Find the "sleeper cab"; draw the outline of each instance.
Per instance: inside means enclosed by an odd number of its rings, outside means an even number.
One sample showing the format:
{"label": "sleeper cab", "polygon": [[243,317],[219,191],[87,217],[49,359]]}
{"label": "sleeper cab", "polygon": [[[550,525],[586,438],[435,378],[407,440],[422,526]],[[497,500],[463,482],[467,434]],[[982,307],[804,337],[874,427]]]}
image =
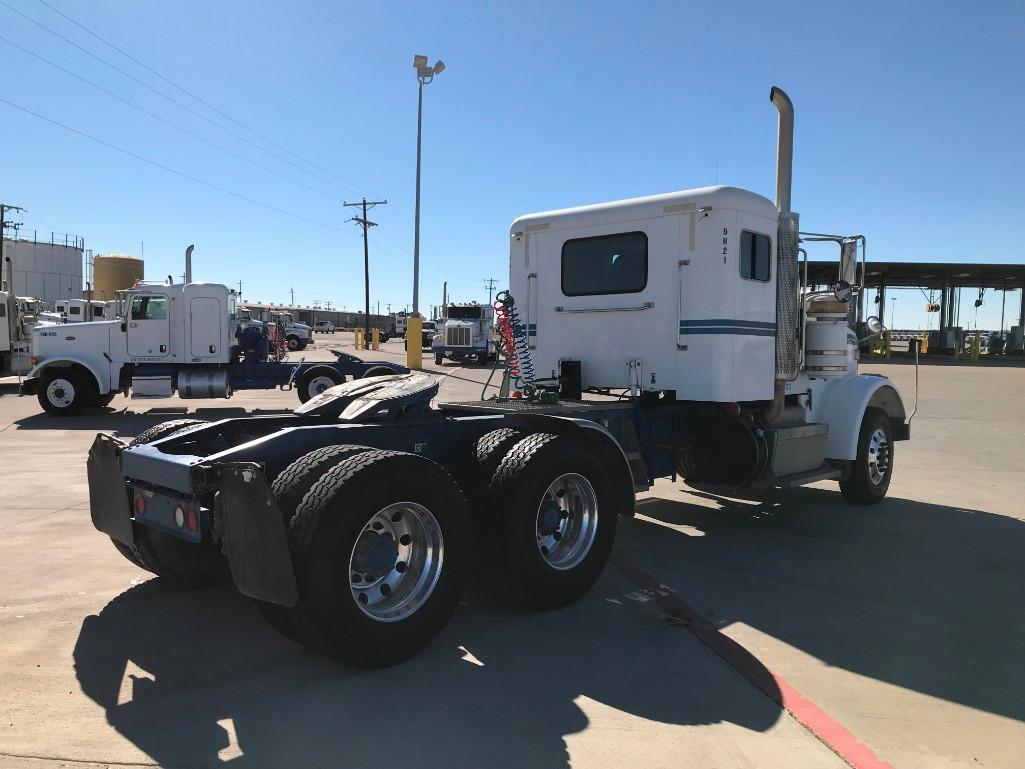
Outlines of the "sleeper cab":
{"label": "sleeper cab", "polygon": [[775,245],[778,216],[774,204],[760,195],[736,188],[718,186],[528,215],[516,219],[511,228],[510,284],[520,322],[526,325],[536,377],[555,376],[560,360],[579,360],[584,388],[632,388],[653,391],[674,390],[678,399],[721,402],[767,400],[772,398],[775,345]]}

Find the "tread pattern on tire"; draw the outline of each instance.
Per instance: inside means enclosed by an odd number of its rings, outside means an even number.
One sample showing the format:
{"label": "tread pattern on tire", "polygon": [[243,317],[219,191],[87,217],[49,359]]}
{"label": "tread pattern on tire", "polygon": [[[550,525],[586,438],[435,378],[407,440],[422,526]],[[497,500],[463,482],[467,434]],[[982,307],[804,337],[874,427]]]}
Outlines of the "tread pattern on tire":
{"label": "tread pattern on tire", "polygon": [[534,433],[521,440],[507,453],[505,458],[498,467],[491,481],[491,485],[493,489],[516,479],[531,458],[545,445],[557,439],[556,435],[549,433]]}
{"label": "tread pattern on tire", "polygon": [[133,447],[150,443],[163,438],[167,437],[191,427],[200,424],[206,424],[205,420],[195,419],[179,419],[164,422],[150,428],[141,433],[137,436],[129,443],[129,447]]}
{"label": "tread pattern on tire", "polygon": [[276,476],[271,485],[271,490],[278,508],[284,516],[287,525],[297,510],[304,496],[319,478],[329,467],[354,454],[369,450],[368,447],[349,444],[337,444],[316,449],[295,460]]}

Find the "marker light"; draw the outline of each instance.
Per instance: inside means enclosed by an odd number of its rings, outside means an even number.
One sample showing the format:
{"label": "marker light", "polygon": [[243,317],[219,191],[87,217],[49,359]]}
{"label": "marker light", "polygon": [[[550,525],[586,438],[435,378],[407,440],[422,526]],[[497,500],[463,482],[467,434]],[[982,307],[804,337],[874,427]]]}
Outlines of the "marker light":
{"label": "marker light", "polygon": [[145,514],[146,506],[146,500],[144,495],[140,492],[136,492],[134,502],[134,506],[136,515],[142,516]]}
{"label": "marker light", "polygon": [[185,524],[185,512],[182,506],[175,507],[174,516],[175,523],[178,528],[183,528]]}
{"label": "marker light", "polygon": [[190,509],[187,513],[186,520],[186,524],[189,531],[195,533],[198,529],[198,518],[194,510]]}

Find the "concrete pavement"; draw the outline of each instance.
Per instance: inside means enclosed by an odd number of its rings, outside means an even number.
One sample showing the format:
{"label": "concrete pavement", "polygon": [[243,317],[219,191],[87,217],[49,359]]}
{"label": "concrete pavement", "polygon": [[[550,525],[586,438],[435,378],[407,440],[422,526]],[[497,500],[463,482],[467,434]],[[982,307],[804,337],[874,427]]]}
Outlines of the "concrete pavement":
{"label": "concrete pavement", "polygon": [[[0,767],[137,765],[275,767],[327,766],[822,767],[845,766],[837,756],[678,623],[618,570],[608,567],[594,592],[568,610],[539,614],[516,613],[472,589],[442,637],[415,660],[386,671],[353,672],[285,640],[265,626],[249,602],[229,588],[185,592],[167,587],[122,559],[89,522],[84,462],[88,446],[98,429],[130,436],[185,410],[210,419],[242,410],[292,409],[295,393],[247,393],[226,401],[115,401],[107,413],[62,420],[42,416],[34,399],[18,398],[10,384],[0,384],[0,460],[7,492],[0,530]],[[829,483],[755,501],[707,496],[663,480],[639,501],[637,518],[621,525],[615,556],[643,567],[850,731],[893,767],[1016,767],[1025,755],[1025,579],[1025,468],[1025,369],[1015,368],[925,367],[912,442],[897,445],[896,474],[887,502],[874,508],[850,508]],[[442,398],[476,398],[487,369],[428,363],[442,378]],[[910,404],[913,368],[896,363],[866,368],[892,376]],[[392,342],[372,357],[400,360],[401,344]]]}

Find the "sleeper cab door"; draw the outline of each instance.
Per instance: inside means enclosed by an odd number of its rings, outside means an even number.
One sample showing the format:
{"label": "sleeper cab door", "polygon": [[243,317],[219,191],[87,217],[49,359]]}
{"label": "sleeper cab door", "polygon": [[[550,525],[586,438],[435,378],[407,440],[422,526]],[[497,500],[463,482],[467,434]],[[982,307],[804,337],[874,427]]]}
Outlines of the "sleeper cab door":
{"label": "sleeper cab door", "polygon": [[193,362],[210,361],[220,358],[222,344],[221,333],[226,321],[226,309],[217,297],[192,297],[189,303],[189,353]]}
{"label": "sleeper cab door", "polygon": [[127,341],[127,352],[130,357],[155,358],[168,357],[170,342],[170,303],[168,295],[148,293],[132,295],[126,329]]}

